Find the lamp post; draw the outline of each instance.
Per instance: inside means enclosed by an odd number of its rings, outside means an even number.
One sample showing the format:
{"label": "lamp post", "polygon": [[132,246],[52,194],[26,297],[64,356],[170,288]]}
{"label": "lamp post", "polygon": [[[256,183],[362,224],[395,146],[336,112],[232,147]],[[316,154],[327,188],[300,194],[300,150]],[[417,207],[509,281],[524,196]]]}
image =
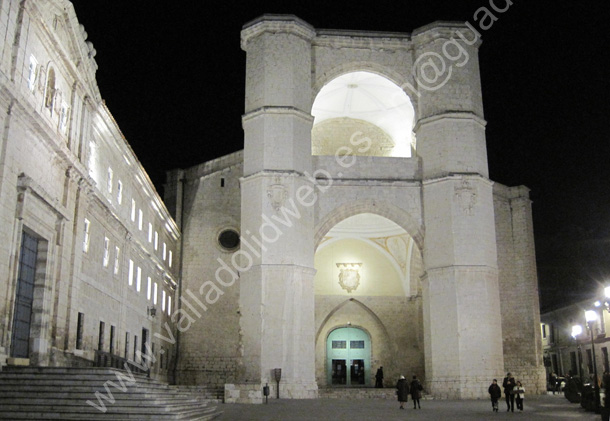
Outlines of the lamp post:
{"label": "lamp post", "polygon": [[587,323],[587,327],[589,330],[591,343],[592,353],[592,357],[594,380],[595,402],[595,412],[599,414],[600,408],[600,393],[597,373],[596,358],[594,342],[593,325],[599,318],[597,311],[593,310],[586,310],[585,313],[585,319]]}

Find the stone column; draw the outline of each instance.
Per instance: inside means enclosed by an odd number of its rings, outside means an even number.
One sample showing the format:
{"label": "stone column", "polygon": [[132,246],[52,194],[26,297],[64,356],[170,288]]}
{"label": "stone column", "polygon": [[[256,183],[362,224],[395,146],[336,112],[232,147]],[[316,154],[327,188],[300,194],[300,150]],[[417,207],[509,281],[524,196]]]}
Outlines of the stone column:
{"label": "stone column", "polygon": [[241,338],[243,357],[242,383],[229,390],[228,401],[262,403],[262,388],[267,382],[272,388],[271,398],[276,396],[273,368],[281,368],[280,398],[313,398],[317,396],[314,357],[314,278],[313,203],[315,192],[311,177],[311,131],[313,120],[311,114],[311,41],[315,34],[311,26],[294,16],[266,15],[246,25],[242,33],[242,48],[247,52],[246,100],[243,124],[245,135],[244,158],[244,175],[241,181],[242,203],[241,229],[242,241],[239,253],[241,258],[240,288]]}
{"label": "stone column", "polygon": [[423,169],[423,203],[425,231],[424,259],[426,272],[423,284],[426,379],[430,393],[441,398],[485,398],[490,380],[503,374],[502,331],[500,310],[492,183],[488,178],[487,161],[478,60],[479,39],[463,25],[439,22],[416,30],[413,34],[415,54],[415,85],[418,101],[416,133]]}

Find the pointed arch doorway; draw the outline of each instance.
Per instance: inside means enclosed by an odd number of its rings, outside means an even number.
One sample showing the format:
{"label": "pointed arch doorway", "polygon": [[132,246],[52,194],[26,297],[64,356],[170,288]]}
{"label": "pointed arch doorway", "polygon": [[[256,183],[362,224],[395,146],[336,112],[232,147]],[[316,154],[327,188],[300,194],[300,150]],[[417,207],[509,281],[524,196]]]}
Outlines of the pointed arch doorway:
{"label": "pointed arch doorway", "polygon": [[327,341],[327,384],[334,386],[364,386],[370,383],[371,369],[370,365],[371,347],[371,343],[369,335],[362,329],[351,327],[334,329],[329,335]]}

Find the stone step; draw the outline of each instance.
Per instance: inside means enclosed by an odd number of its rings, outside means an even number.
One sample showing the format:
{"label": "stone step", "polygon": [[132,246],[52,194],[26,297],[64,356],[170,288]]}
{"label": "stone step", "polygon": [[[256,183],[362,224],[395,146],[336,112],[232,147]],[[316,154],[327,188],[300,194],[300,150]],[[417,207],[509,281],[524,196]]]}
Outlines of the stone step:
{"label": "stone step", "polygon": [[[396,391],[392,388],[371,388],[373,387],[363,388],[354,387],[352,388],[321,388],[317,391],[320,398],[331,399],[345,399],[347,398],[352,399],[396,399]],[[422,396],[422,400],[430,399],[424,393]]]}
{"label": "stone step", "polygon": [[[178,420],[201,421],[212,420],[221,414],[212,403],[219,401],[206,399],[207,395],[216,393],[216,388],[200,387],[194,390],[169,385],[142,375],[133,374],[133,382],[128,382],[131,377],[128,373],[119,371],[125,385],[121,388],[116,369],[100,368],[12,367],[0,373],[0,420],[134,420]],[[87,403],[92,401],[96,406],[105,407],[105,412]],[[110,381],[119,386],[108,385]]]}

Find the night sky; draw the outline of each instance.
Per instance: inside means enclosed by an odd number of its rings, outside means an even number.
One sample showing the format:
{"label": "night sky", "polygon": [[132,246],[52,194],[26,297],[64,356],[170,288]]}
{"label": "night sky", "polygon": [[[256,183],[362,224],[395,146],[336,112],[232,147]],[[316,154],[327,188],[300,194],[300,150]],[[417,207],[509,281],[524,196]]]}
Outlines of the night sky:
{"label": "night sky", "polygon": [[[610,141],[608,134],[610,84],[608,80],[610,10],[603,1],[515,1],[504,13],[495,13],[497,19],[488,30],[481,30],[483,41],[480,58],[490,178],[505,185],[527,185],[531,190],[542,310],[546,310],[590,297],[598,286],[610,280],[610,195],[607,191],[610,172]],[[161,195],[166,170],[186,168],[244,148],[241,119],[244,109],[245,53],[240,48],[240,30],[244,24],[265,13],[295,14],[317,28],[407,32],[437,20],[466,21],[480,29],[480,21],[473,16],[480,7],[490,8],[490,0],[470,1],[404,0],[367,2],[351,1],[258,1],[242,6],[230,1],[77,0],[72,3],[97,52],[97,78],[102,97]],[[494,0],[497,9],[506,8],[507,0]]]}

